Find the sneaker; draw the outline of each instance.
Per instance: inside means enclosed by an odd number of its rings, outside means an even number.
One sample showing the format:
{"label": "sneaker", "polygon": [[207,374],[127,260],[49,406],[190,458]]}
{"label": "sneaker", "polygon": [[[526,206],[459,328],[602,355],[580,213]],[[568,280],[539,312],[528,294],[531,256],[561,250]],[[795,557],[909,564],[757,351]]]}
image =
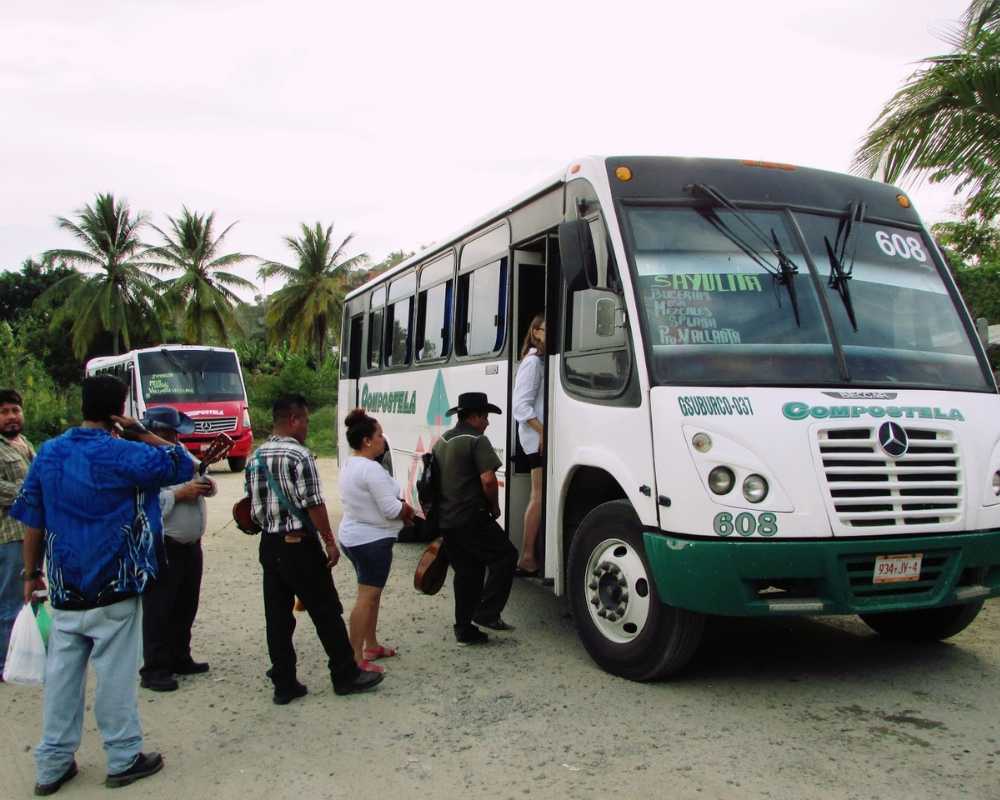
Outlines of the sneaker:
{"label": "sneaker", "polygon": [[306,686],[296,681],[295,683],[288,687],[274,688],[273,703],[277,705],[286,705],[293,701],[306,695],[309,692]]}
{"label": "sneaker", "polygon": [[488,642],[489,638],[487,634],[472,624],[463,630],[457,626],[454,627],[454,631],[456,640],[460,645],[473,645],[484,644]]}
{"label": "sneaker", "polygon": [[65,784],[78,774],[78,766],[74,759],[61,777],[52,783],[44,784],[36,784],[34,788],[34,796],[46,796],[54,794]]}
{"label": "sneaker", "polygon": [[210,665],[206,662],[196,662],[189,658],[188,660],[174,665],[172,672],[177,675],[190,675],[206,673],[210,670]]}
{"label": "sneaker", "polygon": [[164,765],[163,757],[157,752],[146,754],[140,753],[131,767],[123,772],[108,775],[105,781],[105,786],[109,788],[119,788],[130,784],[136,781],[150,776],[160,771]]}
{"label": "sneaker", "polygon": [[362,671],[349,683],[338,685],[334,683],[334,692],[338,695],[346,695],[368,691],[375,688],[385,677],[383,672]]}
{"label": "sneaker", "polygon": [[178,689],[178,682],[168,673],[161,673],[149,673],[141,676],[140,685],[143,688],[159,692],[171,692]]}
{"label": "sneaker", "polygon": [[473,621],[479,626],[488,628],[495,631],[513,631],[515,627],[505,622],[502,618],[499,617],[494,620],[482,621],[477,619]]}

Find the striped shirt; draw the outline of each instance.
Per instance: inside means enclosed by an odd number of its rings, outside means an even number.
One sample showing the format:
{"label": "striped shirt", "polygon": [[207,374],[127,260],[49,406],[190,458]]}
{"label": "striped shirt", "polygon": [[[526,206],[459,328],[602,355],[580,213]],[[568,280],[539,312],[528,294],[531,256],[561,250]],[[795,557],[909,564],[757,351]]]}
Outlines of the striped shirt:
{"label": "striped shirt", "polygon": [[258,463],[258,458],[262,459],[272,478],[282,490],[288,503],[299,509],[305,518],[307,509],[324,503],[320,481],[314,457],[309,450],[292,437],[271,436],[256,451],[246,467],[245,482],[247,495],[251,498],[252,516],[261,527],[263,534],[284,534],[303,531],[305,527],[299,517],[282,507],[275,493],[270,490],[265,470]]}
{"label": "striped shirt", "polygon": [[14,441],[0,435],[0,545],[23,540],[26,527],[10,516],[8,512],[16,497],[27,474],[30,464],[34,457],[34,451],[29,442],[21,436]]}

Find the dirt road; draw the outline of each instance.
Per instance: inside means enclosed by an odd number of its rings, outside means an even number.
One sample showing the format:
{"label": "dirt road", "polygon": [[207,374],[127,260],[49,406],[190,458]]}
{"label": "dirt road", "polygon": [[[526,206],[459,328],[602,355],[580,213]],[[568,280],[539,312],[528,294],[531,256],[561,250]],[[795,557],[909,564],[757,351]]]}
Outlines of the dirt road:
{"label": "dirt road", "polygon": [[[296,641],[307,697],[284,708],[271,704],[255,538],[243,536],[229,521],[229,508],[242,492],[242,477],[219,471],[220,494],[211,504],[202,605],[194,633],[195,657],[212,662],[210,674],[181,679],[181,690],[168,695],[139,690],[147,748],[165,753],[165,772],[123,791],[149,798],[446,798],[522,798],[527,796],[585,798],[901,798],[1000,798],[996,761],[1000,751],[1000,605],[988,606],[973,626],[947,644],[924,648],[883,643],[854,618],[813,621],[718,621],[711,626],[709,641],[682,680],[641,686],[612,677],[596,668],[579,645],[563,602],[535,583],[518,581],[505,617],[518,627],[482,648],[458,648],[451,637],[451,585],[432,599],[415,594],[410,581],[421,546],[400,544],[384,601],[379,633],[402,654],[387,662],[386,682],[374,694],[341,698],[331,692],[323,655],[308,618],[302,615]],[[34,780],[32,752],[40,731],[40,690],[0,685],[0,798],[30,797]],[[59,793],[66,798],[103,798],[105,762],[92,714],[88,711],[78,777]],[[334,574],[348,610],[355,594],[353,573],[345,558]],[[331,506],[336,506],[336,465],[324,460],[321,467]]]}

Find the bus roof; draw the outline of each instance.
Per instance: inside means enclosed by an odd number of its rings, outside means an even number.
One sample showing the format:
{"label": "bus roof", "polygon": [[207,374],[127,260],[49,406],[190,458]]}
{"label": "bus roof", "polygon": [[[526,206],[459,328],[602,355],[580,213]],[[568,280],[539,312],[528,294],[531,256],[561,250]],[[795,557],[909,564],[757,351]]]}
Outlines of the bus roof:
{"label": "bus roof", "polygon": [[[565,182],[568,166],[505,204],[495,208],[459,230],[455,231],[387,271],[373,278],[360,287],[353,290],[345,297],[345,301],[363,293],[378,284],[387,280],[417,263],[431,259],[437,253],[454,244],[474,231],[484,227],[559,185]],[[591,157],[586,159],[578,159],[571,164],[595,160],[603,164],[604,158]]]}
{"label": "bus roof", "polygon": [[166,344],[132,350],[121,354],[110,356],[96,357],[87,361],[84,370],[101,367],[125,361],[140,353],[153,352],[159,352],[163,350],[179,351],[184,350],[193,350],[227,352],[235,353],[234,349],[221,347],[200,345]]}
{"label": "bus roof", "polygon": [[[505,204],[496,208],[350,292],[345,298],[345,302],[407,270],[415,264],[431,259],[438,253],[548,191],[578,177],[613,176],[615,167],[620,164],[640,168],[639,180],[630,181],[627,186],[612,184],[618,197],[642,195],[654,174],[659,181],[669,172],[678,177],[685,176],[681,183],[710,182],[725,173],[733,177],[741,175],[733,167],[747,167],[744,178],[735,178],[739,186],[752,187],[763,193],[772,188],[794,186],[798,196],[804,186],[824,186],[826,191],[808,192],[831,202],[837,196],[836,203],[840,206],[840,197],[864,187],[866,196],[875,198],[880,211],[891,207],[904,218],[920,221],[911,206],[901,207],[896,203],[897,196],[906,195],[894,186],[847,174],[787,164],[752,160],[667,156],[589,156],[569,161],[566,167]],[[787,178],[782,187],[782,177]]]}

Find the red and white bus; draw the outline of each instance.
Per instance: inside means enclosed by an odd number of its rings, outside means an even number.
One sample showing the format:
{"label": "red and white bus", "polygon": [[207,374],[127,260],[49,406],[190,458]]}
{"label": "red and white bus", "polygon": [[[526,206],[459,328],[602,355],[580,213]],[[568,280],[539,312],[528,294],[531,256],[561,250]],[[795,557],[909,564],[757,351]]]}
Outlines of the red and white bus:
{"label": "red and white bus", "polygon": [[150,407],[169,406],[183,412],[195,421],[195,433],[180,436],[183,444],[196,456],[220,433],[226,433],[235,443],[228,456],[228,465],[233,472],[242,471],[254,444],[246,390],[238,357],[234,350],[226,348],[169,344],[136,350],[121,355],[95,358],[87,362],[85,375],[113,374],[130,386],[125,414],[138,418]]}

